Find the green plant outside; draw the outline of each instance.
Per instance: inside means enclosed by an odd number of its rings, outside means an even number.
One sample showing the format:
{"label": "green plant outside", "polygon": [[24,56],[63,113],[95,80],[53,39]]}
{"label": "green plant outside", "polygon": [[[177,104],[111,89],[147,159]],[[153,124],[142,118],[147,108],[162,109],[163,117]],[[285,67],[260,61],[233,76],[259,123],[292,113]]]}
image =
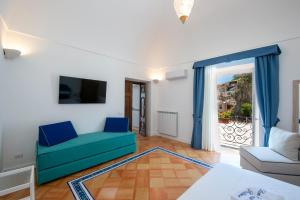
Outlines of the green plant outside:
{"label": "green plant outside", "polygon": [[218,113],[220,119],[230,119],[231,118],[233,114],[231,110],[229,111],[227,111]]}
{"label": "green plant outside", "polygon": [[247,102],[248,103],[243,103],[241,106],[240,111],[242,116],[249,117],[252,115],[252,104]]}

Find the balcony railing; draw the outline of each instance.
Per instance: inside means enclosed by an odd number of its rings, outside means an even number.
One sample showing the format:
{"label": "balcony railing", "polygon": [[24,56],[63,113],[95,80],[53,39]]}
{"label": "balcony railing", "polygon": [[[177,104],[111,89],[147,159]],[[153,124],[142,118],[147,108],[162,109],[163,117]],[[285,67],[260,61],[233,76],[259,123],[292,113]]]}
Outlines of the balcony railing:
{"label": "balcony railing", "polygon": [[254,139],[254,133],[252,121],[252,118],[248,117],[246,117],[234,116],[229,119],[225,119],[219,118],[219,133],[220,145],[225,146],[236,148],[238,148],[243,145],[253,145]]}

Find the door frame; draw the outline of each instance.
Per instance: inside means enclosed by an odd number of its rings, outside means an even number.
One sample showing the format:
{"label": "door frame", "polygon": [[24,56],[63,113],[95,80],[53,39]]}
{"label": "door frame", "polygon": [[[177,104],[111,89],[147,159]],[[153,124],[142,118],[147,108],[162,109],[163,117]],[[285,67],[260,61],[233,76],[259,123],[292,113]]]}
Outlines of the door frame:
{"label": "door frame", "polygon": [[[127,117],[128,119],[129,126],[129,130],[132,131],[132,83],[129,81],[125,80],[124,93],[124,117]],[[127,86],[131,86],[129,87],[130,93],[128,97],[128,93],[127,89],[128,90]],[[129,108],[127,108],[127,104],[129,103]]]}
{"label": "door frame", "polygon": [[[148,118],[147,120],[148,105],[147,101],[149,101],[148,98],[149,97],[148,94],[149,91],[148,90],[147,83],[148,85],[149,81],[138,80],[129,78],[125,78],[125,82],[124,91],[125,92],[124,97],[125,97],[124,102],[124,116],[127,117],[126,114],[126,83],[130,83],[131,85],[131,106],[132,104],[132,84],[143,85],[145,89],[146,99],[145,97],[146,101],[144,102],[145,110],[144,108],[145,126],[145,135],[143,136],[147,136],[147,128]],[[132,106],[130,107],[129,122],[129,128],[131,132],[132,130]],[[141,107],[142,102],[140,97],[140,104],[139,119],[139,123],[141,122],[142,113],[141,110],[142,110]],[[141,124],[139,124],[139,132],[140,132],[141,126]],[[141,89],[140,91],[140,95],[141,97]]]}

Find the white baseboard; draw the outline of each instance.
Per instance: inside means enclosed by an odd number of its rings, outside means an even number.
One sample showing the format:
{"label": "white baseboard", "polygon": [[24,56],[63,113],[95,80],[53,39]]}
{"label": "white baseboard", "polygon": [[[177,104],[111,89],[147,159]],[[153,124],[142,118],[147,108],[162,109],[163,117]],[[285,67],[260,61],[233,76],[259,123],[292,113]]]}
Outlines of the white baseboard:
{"label": "white baseboard", "polygon": [[151,131],[150,134],[146,135],[149,136],[153,136],[158,135],[158,133],[154,131]]}
{"label": "white baseboard", "polygon": [[162,134],[158,134],[160,133],[154,135],[159,136],[166,138],[174,140],[188,144],[192,144],[190,143],[192,142],[187,139],[185,139],[177,137],[173,137]]}

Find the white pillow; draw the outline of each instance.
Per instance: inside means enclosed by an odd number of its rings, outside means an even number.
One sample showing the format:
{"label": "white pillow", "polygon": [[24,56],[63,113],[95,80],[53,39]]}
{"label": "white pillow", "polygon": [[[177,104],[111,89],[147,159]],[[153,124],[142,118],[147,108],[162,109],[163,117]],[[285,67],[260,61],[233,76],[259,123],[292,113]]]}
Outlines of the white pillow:
{"label": "white pillow", "polygon": [[269,143],[269,148],[274,151],[290,159],[291,160],[298,161],[299,159],[300,138],[300,134],[286,131],[283,130],[275,127],[274,126],[271,130],[270,134]]}

